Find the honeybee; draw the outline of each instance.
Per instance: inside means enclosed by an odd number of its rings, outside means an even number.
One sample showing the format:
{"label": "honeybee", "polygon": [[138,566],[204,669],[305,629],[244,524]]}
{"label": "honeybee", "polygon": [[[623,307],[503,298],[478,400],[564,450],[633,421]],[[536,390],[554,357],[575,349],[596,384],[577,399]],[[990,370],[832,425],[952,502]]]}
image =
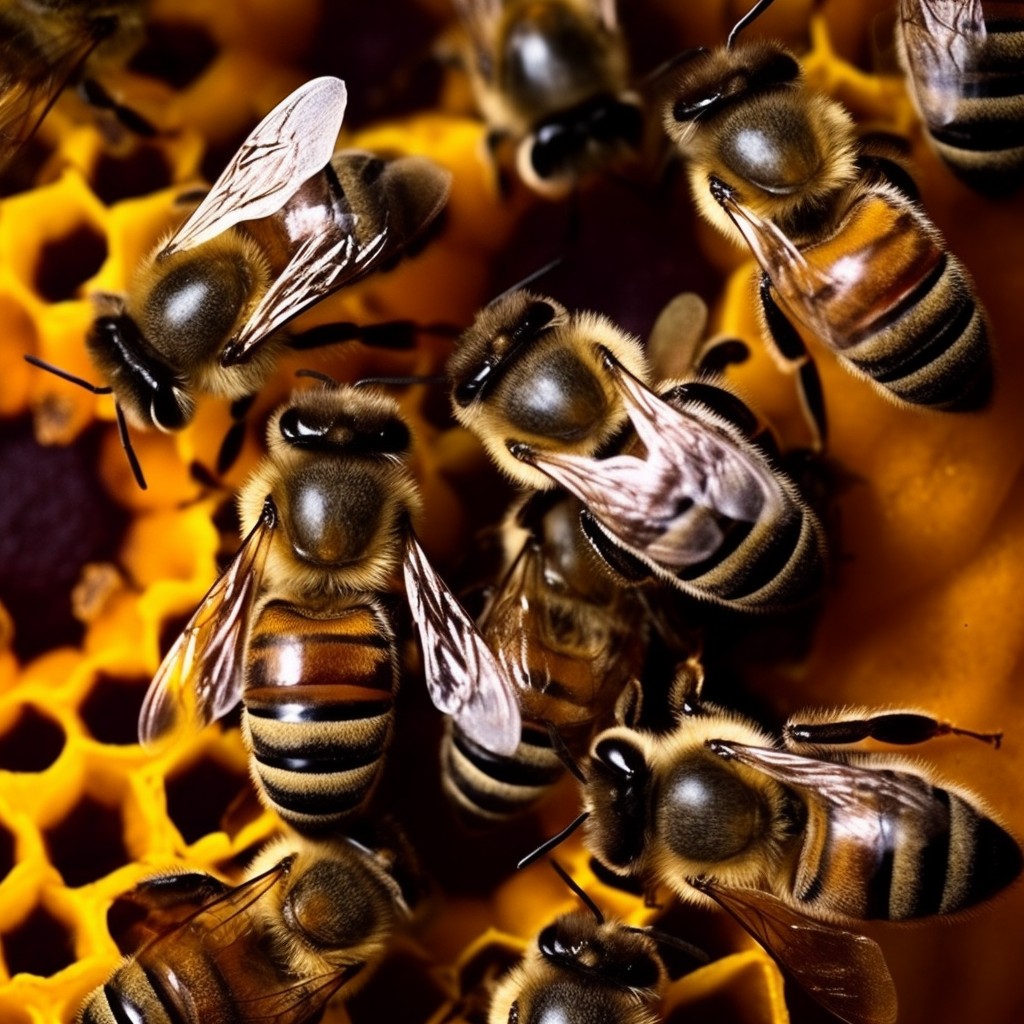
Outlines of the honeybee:
{"label": "honeybee", "polygon": [[565,771],[548,729],[553,727],[575,757],[584,754],[595,724],[608,716],[625,683],[640,667],[645,649],[642,606],[635,591],[621,587],[596,561],[578,521],[582,507],[577,499],[558,489],[531,494],[511,512],[502,531],[509,562],[477,625],[516,691],[523,720],[522,739],[514,755],[503,759],[471,742],[453,722],[448,722],[442,748],[443,787],[458,807],[476,819],[499,820],[529,809]]}
{"label": "honeybee", "polygon": [[[895,1021],[896,994],[879,946],[841,925],[859,920],[901,921],[962,911],[991,897],[1018,878],[1022,864],[1021,848],[971,792],[939,782],[922,763],[884,754],[839,752],[835,747],[870,737],[903,745],[962,730],[917,711],[870,712],[857,709],[790,720],[784,731],[782,744],[737,714],[701,703],[693,693],[686,696],[674,731],[659,736],[620,725],[595,737],[586,767],[584,841],[601,864],[614,872],[669,886],[685,901],[723,907],[747,929],[813,997],[843,1020],[863,1024]],[[993,742],[995,736],[967,733]]]}
{"label": "honeybee", "polygon": [[[87,0],[8,0],[0,4],[0,171],[34,133],[48,110],[70,79],[89,81],[95,70],[108,63],[126,59],[142,40],[142,0],[102,0],[98,3]],[[107,106],[137,128],[143,124],[109,98],[97,84],[90,82],[90,98],[98,105]]]}
{"label": "honeybee", "polygon": [[411,436],[392,399],[348,386],[332,385],[298,392],[272,415],[267,428],[268,454],[240,490],[239,509],[246,537],[236,557],[212,587],[155,674],[140,714],[139,742],[151,748],[181,726],[199,727],[219,718],[242,699],[242,736],[251,755],[250,766],[260,797],[298,831],[314,835],[331,829],[366,803],[378,779],[391,734],[398,664],[392,591],[401,564],[409,606],[420,633],[427,686],[432,700],[477,744],[498,754],[512,754],[519,742],[521,723],[515,692],[468,617],[426,559],[412,529],[420,498],[408,465]]}
{"label": "honeybee", "polygon": [[478,106],[489,126],[488,145],[493,155],[507,139],[516,145],[515,166],[524,183],[539,193],[552,199],[566,195],[585,174],[640,146],[644,126],[640,97],[630,89],[626,47],[617,20],[615,0],[454,0],[467,32],[470,48],[465,62]]}
{"label": "honeybee", "polygon": [[593,547],[615,573],[633,581],[657,577],[693,596],[743,610],[776,610],[804,602],[815,594],[824,576],[824,543],[821,525],[791,483],[731,417],[744,406],[728,391],[705,384],[662,385],[660,395],[651,391],[649,370],[639,343],[601,317],[588,313],[570,314],[555,302],[520,290],[487,307],[464,335],[447,368],[455,417],[478,436],[499,467],[520,484],[539,489],[561,486],[585,505],[582,524]]}
{"label": "honeybee", "polygon": [[77,1017],[78,1024],[122,1024],[126,1021],[168,1021],[191,1024],[222,1020],[300,1024],[317,1019],[332,998],[348,998],[367,981],[386,950],[392,931],[409,913],[401,889],[389,870],[388,857],[345,841],[311,843],[290,838],[272,842],[258,856],[243,883],[234,888],[203,872],[168,874],[145,880],[118,901],[136,913],[127,938],[138,948],[88,1000]]}
{"label": "honeybee", "polygon": [[[448,197],[451,174],[421,156],[385,160],[364,151],[333,151],[346,106],[346,85],[338,78],[324,77],[307,82],[278,105],[253,131],[200,204],[168,240],[160,242],[138,268],[126,296],[98,295],[98,315],[86,339],[89,354],[132,425],[175,432],[192,421],[197,394],[208,393],[233,400],[240,415],[266,378],[283,346],[311,341],[288,333],[287,322],[330,293],[360,278],[403,250],[439,214]],[[325,343],[318,328],[315,343]]]}
{"label": "honeybee", "polygon": [[1020,81],[1020,67],[1024,52],[1024,19],[1019,4],[984,0],[901,0],[897,25],[897,46],[902,66],[907,73],[909,90],[935,149],[956,175],[982,193],[1000,195],[1018,189],[1024,177],[1024,88]]}
{"label": "honeybee", "polygon": [[691,187],[701,213],[728,237],[746,242],[762,268],[760,295],[765,331],[778,355],[797,369],[801,397],[820,444],[827,436],[826,412],[818,373],[792,320],[813,332],[852,372],[868,380],[890,399],[947,411],[975,411],[987,405],[992,392],[992,366],[986,317],[963,265],[947,251],[942,236],[909,194],[914,185],[894,155],[878,145],[859,146],[853,120],[841,105],[806,87],[798,61],[777,42],[735,42],[744,19],[731,34],[728,45],[715,50],[697,49],[683,62],[663,115],[666,129],[688,163]]}

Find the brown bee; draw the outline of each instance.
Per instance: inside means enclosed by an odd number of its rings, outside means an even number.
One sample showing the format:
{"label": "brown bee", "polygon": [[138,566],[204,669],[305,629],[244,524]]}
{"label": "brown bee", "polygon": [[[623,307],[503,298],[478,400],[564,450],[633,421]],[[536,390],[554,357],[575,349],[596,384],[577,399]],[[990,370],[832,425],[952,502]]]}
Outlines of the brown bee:
{"label": "brown bee", "polygon": [[242,883],[234,888],[203,872],[168,874],[144,880],[118,901],[137,916],[127,938],[138,947],[89,998],[77,1017],[77,1024],[121,1024],[146,1021],[155,1024],[210,1024],[221,1021],[302,1024],[318,1019],[331,999],[348,998],[367,981],[386,950],[392,931],[409,913],[399,886],[390,873],[387,855],[373,852],[346,840],[329,843],[281,839],[262,850]]}
{"label": "brown bee", "polygon": [[89,98],[99,106],[109,106],[131,126],[152,131],[131,112],[113,102],[92,79],[94,73],[110,63],[126,60],[142,40],[142,1],[136,0],[6,0],[0,4],[0,170],[6,165],[33,134],[62,89],[73,79],[90,84]]}
{"label": "brown bee", "polygon": [[[800,716],[786,724],[782,745],[747,719],[705,704],[692,692],[680,698],[676,730],[660,735],[620,726],[598,735],[593,742],[584,791],[586,843],[599,862],[614,872],[670,887],[685,901],[723,907],[749,931],[811,995],[841,1019],[857,1024],[889,1024],[896,1019],[896,993],[878,945],[843,926],[863,920],[901,921],[956,913],[989,899],[1016,879],[1022,868],[1022,850],[973,793],[941,782],[920,762],[877,753],[843,753],[834,747],[868,738],[901,744],[920,742],[937,735],[964,732],[918,711],[861,711]],[[998,736],[966,733],[996,743]]]}
{"label": "brown bee", "polygon": [[900,0],[896,39],[901,62],[907,73],[909,90],[935,149],[956,175],[983,194],[1004,195],[1018,188],[1024,178],[1024,82],[1021,78],[1021,67],[1024,62],[1024,18],[1019,3],[982,0]]}
{"label": "brown bee", "polygon": [[516,144],[516,166],[521,179],[536,191],[551,198],[566,195],[587,172],[605,165],[616,156],[638,148],[644,127],[639,95],[630,90],[626,47],[618,24],[614,0],[454,0],[469,37],[469,52],[465,62],[479,107],[489,126],[488,145],[494,153],[506,139]]}
{"label": "brown bee", "polygon": [[298,831],[313,835],[330,830],[365,804],[378,780],[391,735],[399,666],[392,592],[400,567],[410,608],[420,632],[426,681],[432,700],[479,747],[507,756],[519,745],[521,722],[514,690],[462,608],[426,559],[412,529],[420,498],[408,466],[411,436],[393,400],[352,387],[332,385],[297,393],[271,417],[267,433],[269,453],[241,489],[239,504],[246,537],[238,554],[208,593],[155,674],[140,714],[139,741],[151,748],[180,727],[197,728],[220,717],[242,700],[242,735],[251,754],[250,767],[261,797]]}
{"label": "brown bee", "polygon": [[695,597],[746,610],[776,610],[805,602],[819,590],[825,569],[822,527],[792,484],[748,435],[749,410],[731,393],[698,381],[660,385],[656,394],[649,384],[651,373],[639,344],[604,318],[588,313],[570,314],[556,302],[520,290],[486,307],[463,337],[448,366],[454,415],[478,436],[499,467],[519,483],[539,489],[559,485],[584,503],[583,525],[593,546],[613,571],[635,581],[655,576]]}
{"label": "brown bee", "polygon": [[735,42],[739,29],[768,5],[764,0],[732,31],[727,46],[714,50],[697,49],[683,62],[663,114],[666,130],[688,163],[692,190],[702,214],[729,237],[747,242],[762,269],[760,293],[765,328],[778,355],[798,369],[802,397],[820,441],[828,434],[825,407],[817,371],[793,322],[810,330],[855,373],[874,383],[890,399],[947,411],[974,411],[987,405],[992,391],[992,365],[986,317],[967,274],[914,198],[914,185],[898,162],[882,148],[859,145],[852,119],[841,105],[806,87],[798,61],[776,42]]}

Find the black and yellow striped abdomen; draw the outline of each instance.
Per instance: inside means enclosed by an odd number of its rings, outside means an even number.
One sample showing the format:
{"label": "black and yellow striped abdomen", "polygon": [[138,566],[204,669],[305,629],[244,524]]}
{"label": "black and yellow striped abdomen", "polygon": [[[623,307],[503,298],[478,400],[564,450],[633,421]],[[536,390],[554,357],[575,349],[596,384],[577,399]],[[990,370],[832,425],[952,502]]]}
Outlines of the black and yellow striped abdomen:
{"label": "black and yellow striped abdomen", "polygon": [[1021,852],[1016,842],[998,825],[964,798],[911,773],[880,770],[878,775],[895,780],[914,794],[915,800],[898,803],[882,793],[876,793],[877,815],[872,829],[865,828],[865,816],[846,817],[836,805],[812,796],[807,802],[808,820],[792,891],[799,906],[862,919],[903,920],[961,911],[991,897],[1018,876],[1022,866]]}
{"label": "black and yellow striped abdomen", "polygon": [[314,617],[292,604],[271,601],[262,609],[249,638],[247,676],[244,695],[243,736],[251,753],[251,767],[261,793],[280,815],[300,832],[318,834],[335,826],[366,803],[378,779],[392,731],[392,710],[399,669],[392,626],[382,606],[368,603],[337,610],[332,617]]}

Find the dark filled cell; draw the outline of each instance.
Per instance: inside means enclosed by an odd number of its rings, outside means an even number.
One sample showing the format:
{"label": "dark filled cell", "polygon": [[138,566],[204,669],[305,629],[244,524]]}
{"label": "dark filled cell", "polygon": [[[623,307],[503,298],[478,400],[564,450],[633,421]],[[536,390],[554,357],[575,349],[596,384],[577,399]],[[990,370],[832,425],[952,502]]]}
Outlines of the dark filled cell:
{"label": "dark filled cell", "polygon": [[96,274],[106,259],[108,250],[105,238],[91,226],[82,223],[63,237],[44,243],[36,269],[34,285],[40,297],[49,302],[59,302],[75,298],[81,285]]}
{"label": "dark filled cell", "polygon": [[190,844],[207,834],[221,830],[223,817],[248,784],[247,777],[235,772],[211,759],[203,759],[182,772],[169,778],[166,783],[167,807],[169,817],[178,829],[186,843]]}
{"label": "dark filled cell", "polygon": [[45,977],[55,974],[75,962],[73,937],[66,927],[42,906],[37,906],[23,922],[11,931],[4,934],[1,939],[4,956],[10,976],[23,972]]}
{"label": "dark filled cell", "polygon": [[199,25],[154,23],[148,28],[146,41],[129,63],[130,70],[147,76],[159,78],[179,90],[186,87],[202,74],[216,56],[217,46],[205,28]]}
{"label": "dark filled cell", "polygon": [[44,839],[50,861],[70,888],[92,882],[129,863],[131,858],[124,844],[123,833],[124,825],[120,809],[103,804],[86,795],[61,822],[44,832]]}
{"label": "dark filled cell", "polygon": [[92,189],[105,205],[109,206],[124,199],[147,195],[165,188],[171,184],[171,171],[165,157],[155,145],[139,143],[123,158],[107,153],[102,154],[94,167],[91,179]]}
{"label": "dark filled cell", "polygon": [[15,631],[14,650],[23,661],[60,645],[79,643],[84,629],[72,612],[70,594],[86,563],[115,560],[127,521],[126,513],[106,493],[99,482],[97,464],[102,427],[88,430],[69,446],[40,446],[35,439],[30,416],[0,422],[0,600],[13,618]]}
{"label": "dark filled cell", "polygon": [[13,868],[15,863],[15,836],[5,827],[0,824],[0,882],[2,882]]}
{"label": "dark filled cell", "polygon": [[99,742],[118,745],[130,745],[137,742],[138,719],[149,680],[143,677],[128,679],[100,672],[97,676],[88,695],[82,703],[79,710],[82,720],[92,737]]}
{"label": "dark filled cell", "polygon": [[24,705],[9,730],[0,737],[0,770],[19,772],[42,772],[57,760],[65,744],[65,735],[62,727],[50,717],[43,714],[31,705]]}

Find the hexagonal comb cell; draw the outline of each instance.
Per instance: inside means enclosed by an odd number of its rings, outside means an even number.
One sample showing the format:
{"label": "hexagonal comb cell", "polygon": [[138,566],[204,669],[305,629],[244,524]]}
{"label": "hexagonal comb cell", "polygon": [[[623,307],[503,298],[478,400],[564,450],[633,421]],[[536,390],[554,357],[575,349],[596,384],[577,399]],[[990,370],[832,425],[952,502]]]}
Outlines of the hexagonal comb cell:
{"label": "hexagonal comb cell", "polygon": [[161,190],[171,183],[171,169],[167,158],[157,145],[138,143],[127,156],[121,157],[106,153],[100,155],[91,173],[90,182],[93,190],[105,205],[111,205],[120,200],[141,196]]}
{"label": "hexagonal comb cell", "polygon": [[59,872],[68,886],[75,887],[92,882],[132,861],[124,842],[124,825],[121,809],[104,804],[86,794],[59,823],[44,831],[43,837],[50,861]]}
{"label": "hexagonal comb cell", "polygon": [[217,53],[217,46],[205,29],[198,24],[176,24],[154,24],[148,29],[146,42],[128,63],[130,70],[163,80],[178,90],[188,86],[210,65]]}
{"label": "hexagonal comb cell", "polygon": [[146,677],[125,678],[100,672],[79,708],[79,714],[90,735],[99,742],[117,745],[130,745],[137,742],[138,717],[149,681]]}
{"label": "hexagonal comb cell", "polygon": [[0,942],[9,973],[13,975],[23,972],[46,977],[55,974],[74,963],[75,959],[73,936],[65,925],[51,914],[44,906],[38,904],[22,923],[0,937]]}
{"label": "hexagonal comb cell", "polygon": [[15,836],[5,827],[0,824],[0,883],[7,876],[14,866],[15,862]]}
{"label": "hexagonal comb cell", "polygon": [[65,745],[65,733],[60,724],[31,705],[24,705],[13,722],[0,738],[0,769],[15,772],[40,772],[46,770],[57,760]]}
{"label": "hexagonal comb cell", "polygon": [[225,816],[236,802],[244,800],[249,783],[247,776],[232,770],[212,758],[203,758],[179,773],[170,776],[166,782],[167,807],[170,818],[181,834],[186,843],[191,844],[206,834],[223,829]]}
{"label": "hexagonal comb cell", "polygon": [[107,241],[94,227],[82,222],[59,239],[50,241],[42,247],[34,276],[34,287],[43,299],[52,303],[74,298],[82,284],[97,274],[107,256]]}

